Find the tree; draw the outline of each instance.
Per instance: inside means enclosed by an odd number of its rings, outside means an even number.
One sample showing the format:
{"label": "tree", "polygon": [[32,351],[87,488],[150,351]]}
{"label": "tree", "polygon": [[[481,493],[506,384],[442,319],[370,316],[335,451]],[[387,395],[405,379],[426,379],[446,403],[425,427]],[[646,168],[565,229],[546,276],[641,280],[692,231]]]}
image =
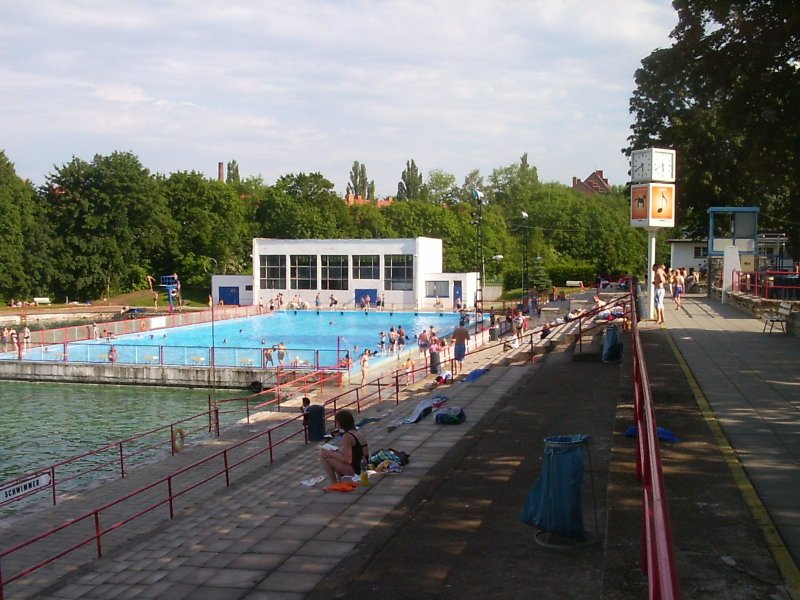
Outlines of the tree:
{"label": "tree", "polygon": [[375,185],[374,180],[368,180],[366,166],[358,161],[354,161],[350,174],[350,178],[347,187],[347,193],[359,197],[371,200],[375,199]]}
{"label": "tree", "polygon": [[115,152],[108,156],[96,155],[90,164],[76,157],[48,176],[42,192],[47,208],[47,217],[58,229],[58,235],[53,244],[53,263],[56,268],[53,290],[78,299],[94,299],[110,293],[129,290],[141,284],[144,270],[152,264],[159,264],[167,253],[172,224],[164,197],[156,180],[132,153]]}
{"label": "tree", "polygon": [[39,208],[36,202],[35,191],[29,182],[24,181],[17,176],[13,164],[9,161],[4,152],[0,150],[0,215],[2,215],[2,243],[0,243],[0,299],[6,301],[13,297],[28,297],[35,293],[44,293],[46,281],[42,281],[40,268],[49,262],[44,256],[48,244],[39,245],[38,242],[48,238],[48,223],[39,217]]}
{"label": "tree", "polygon": [[401,180],[398,184],[397,200],[416,200],[421,199],[423,192],[423,177],[416,165],[415,161],[412,159],[406,162],[406,168],[402,173]]}
{"label": "tree", "polygon": [[455,176],[440,169],[434,169],[428,173],[427,181],[425,186],[426,196],[426,200],[435,204],[448,205],[459,201],[459,195]]}
{"label": "tree", "polygon": [[240,180],[239,166],[236,160],[232,160],[227,163],[226,183],[238,183]]}
{"label": "tree", "polygon": [[795,253],[800,252],[800,113],[795,109],[800,103],[800,6],[781,0],[679,0],[674,3],[680,20],[671,34],[675,42],[670,48],[656,50],[642,61],[642,66],[636,73],[637,86],[629,106],[635,118],[629,149],[654,145],[675,148],[678,154],[679,223],[688,234],[706,235],[708,206],[718,205],[760,205],[762,226],[785,229]]}
{"label": "tree", "polygon": [[215,180],[211,180],[197,172],[175,172],[163,183],[163,192],[167,199],[175,223],[174,232],[170,239],[171,270],[179,273],[182,281],[189,285],[208,285],[207,271],[210,257],[215,259],[221,273],[239,273],[247,263],[244,259],[251,244],[250,229],[245,219],[245,207],[235,188]]}

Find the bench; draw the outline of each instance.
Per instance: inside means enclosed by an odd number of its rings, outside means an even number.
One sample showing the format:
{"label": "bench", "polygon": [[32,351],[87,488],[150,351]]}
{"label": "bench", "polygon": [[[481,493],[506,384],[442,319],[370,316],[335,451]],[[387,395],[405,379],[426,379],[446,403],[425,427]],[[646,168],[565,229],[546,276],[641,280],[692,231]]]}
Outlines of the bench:
{"label": "bench", "polygon": [[194,365],[200,365],[204,364],[206,360],[205,357],[197,356],[195,356],[190,359]]}
{"label": "bench", "polygon": [[47,305],[51,304],[51,299],[48,297],[35,297],[34,296],[33,301],[36,305]]}
{"label": "bench", "polygon": [[159,356],[155,355],[148,355],[143,357],[144,361],[147,363],[157,363],[160,361]]}
{"label": "bench", "polygon": [[583,282],[579,280],[567,280],[566,283],[566,287],[583,287]]}
{"label": "bench", "polygon": [[782,331],[786,334],[786,329],[785,325],[788,320],[792,307],[792,303],[789,301],[781,301],[777,314],[766,316],[764,326],[762,333],[767,331],[766,330],[767,325],[770,325],[769,333],[772,333],[775,323],[780,323]]}
{"label": "bench", "polygon": [[253,366],[254,363],[254,359],[250,358],[243,358],[239,360],[240,367],[241,366]]}

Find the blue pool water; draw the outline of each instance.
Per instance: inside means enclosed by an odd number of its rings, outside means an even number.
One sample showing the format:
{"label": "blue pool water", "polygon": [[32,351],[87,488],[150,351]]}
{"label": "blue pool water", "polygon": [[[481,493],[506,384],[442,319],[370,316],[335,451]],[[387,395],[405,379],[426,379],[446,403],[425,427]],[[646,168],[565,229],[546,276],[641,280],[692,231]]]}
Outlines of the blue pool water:
{"label": "blue pool water", "polygon": [[[349,352],[356,366],[358,357],[366,348],[378,351],[380,332],[403,326],[408,338],[405,347],[414,347],[416,336],[433,325],[439,335],[447,335],[458,325],[459,315],[455,313],[404,313],[349,311],[285,311],[271,314],[165,329],[120,336],[110,341],[98,340],[70,343],[65,358],[63,345],[53,345],[34,348],[25,352],[23,360],[108,363],[110,347],[114,346],[119,364],[137,364],[210,366],[212,342],[214,349],[214,363],[216,367],[265,366],[264,349],[274,347],[283,342],[286,348],[285,365],[295,361],[307,367],[333,367]],[[2,358],[13,360],[18,358],[15,352],[6,352]],[[278,366],[278,350],[273,351],[273,365]],[[376,357],[371,361],[374,365],[387,358]]]}

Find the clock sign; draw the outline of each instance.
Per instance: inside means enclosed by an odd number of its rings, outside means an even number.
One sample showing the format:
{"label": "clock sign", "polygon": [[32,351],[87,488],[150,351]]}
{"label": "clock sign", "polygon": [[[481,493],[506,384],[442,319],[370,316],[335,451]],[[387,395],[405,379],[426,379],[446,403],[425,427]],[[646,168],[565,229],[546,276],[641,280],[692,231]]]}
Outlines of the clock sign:
{"label": "clock sign", "polygon": [[632,183],[639,183],[655,181],[671,183],[675,181],[676,171],[675,150],[653,148],[643,149],[633,150],[631,154],[631,179]]}

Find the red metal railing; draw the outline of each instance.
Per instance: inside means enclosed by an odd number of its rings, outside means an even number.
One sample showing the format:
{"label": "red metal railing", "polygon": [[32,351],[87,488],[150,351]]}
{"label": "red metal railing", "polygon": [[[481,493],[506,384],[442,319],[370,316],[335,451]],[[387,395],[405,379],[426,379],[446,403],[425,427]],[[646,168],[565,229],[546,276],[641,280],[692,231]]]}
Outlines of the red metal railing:
{"label": "red metal railing", "polygon": [[[208,482],[224,475],[226,487],[230,485],[231,472],[236,468],[263,454],[268,454],[270,465],[275,461],[274,452],[275,448],[303,434],[304,443],[308,443],[307,432],[302,419],[303,415],[299,414],[172,473],[154,482],[70,520],[58,526],[0,552],[0,564],[8,557],[65,530],[88,522],[92,524],[93,532],[77,541],[69,544],[44,559],[22,569],[10,576],[5,576],[0,570],[0,600],[4,599],[4,590],[7,585],[93,542],[97,558],[103,557],[103,536],[164,505],[168,506],[170,519],[174,517],[176,499]],[[344,392],[324,402],[326,419],[343,408],[353,408],[359,413],[370,405],[394,397],[395,403],[399,402],[400,379],[406,377],[406,371],[398,370],[387,376],[382,376],[366,384]],[[134,511],[122,517],[116,516],[113,524],[103,529],[101,522],[103,513],[143,494],[159,488],[163,495],[143,508],[137,507]],[[209,474],[179,490],[175,484],[175,479],[213,461],[221,462],[221,466]],[[251,449],[256,440],[266,440],[266,446],[256,450],[236,460],[231,460],[231,454],[238,449]],[[218,408],[214,410],[218,419]]]}
{"label": "red metal railing", "polygon": [[800,300],[800,274],[793,272],[768,270],[756,272],[732,271],[732,290],[767,299],[790,300]]}
{"label": "red metal railing", "polygon": [[632,322],[634,401],[634,413],[638,434],[636,474],[642,485],[643,503],[642,570],[648,576],[649,598],[653,600],[676,600],[680,598],[680,594],[673,552],[672,533],[661,461],[654,407],[648,372],[635,317]]}

